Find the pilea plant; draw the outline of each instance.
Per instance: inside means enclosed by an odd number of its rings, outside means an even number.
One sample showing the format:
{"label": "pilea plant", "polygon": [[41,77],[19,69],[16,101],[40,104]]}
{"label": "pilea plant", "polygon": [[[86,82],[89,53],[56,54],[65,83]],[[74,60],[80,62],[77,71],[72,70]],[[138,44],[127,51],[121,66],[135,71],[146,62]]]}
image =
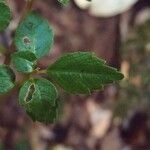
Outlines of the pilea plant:
{"label": "pilea plant", "polygon": [[[10,47],[10,51],[6,54],[6,58],[4,64],[0,64],[0,94],[6,93],[12,89],[16,86],[20,85],[19,98],[19,104],[32,119],[34,121],[39,121],[45,123],[51,123],[57,120],[60,102],[58,100],[58,94],[57,90],[55,86],[52,82],[53,81],[61,87],[66,91],[70,93],[77,94],[91,94],[93,91],[103,89],[104,85],[123,79],[123,75],[114,68],[108,66],[104,60],[100,59],[94,54],[90,52],[79,52],[69,53],[62,56],[55,61],[52,65],[48,66],[45,70],[41,70],[37,65],[38,60],[48,54],[53,45],[54,39],[54,34],[52,29],[47,20],[46,20],[38,14],[31,10],[34,0],[27,0],[27,7],[22,17],[16,30],[15,37]],[[9,8],[4,0],[0,0],[0,31],[3,31],[8,25],[10,21],[11,17],[11,12]],[[15,81],[15,74],[11,67],[17,71],[25,75],[25,79],[22,81]],[[47,74],[52,81],[50,81],[41,77],[34,77],[42,73]],[[69,0],[58,0],[64,4]]]}

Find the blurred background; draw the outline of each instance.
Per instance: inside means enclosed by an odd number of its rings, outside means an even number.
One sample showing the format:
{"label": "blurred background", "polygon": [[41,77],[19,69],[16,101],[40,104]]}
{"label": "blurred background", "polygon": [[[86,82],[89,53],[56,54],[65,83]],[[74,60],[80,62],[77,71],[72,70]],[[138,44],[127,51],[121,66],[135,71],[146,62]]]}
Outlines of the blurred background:
{"label": "blurred background", "polygon": [[[14,91],[6,96],[0,96],[0,150],[88,150],[150,150],[150,62],[150,0],[120,0],[120,3],[115,0],[94,0],[90,3],[85,0],[71,0],[70,4],[64,7],[56,0],[36,0],[34,7],[35,10],[48,19],[55,32],[55,43],[52,52],[41,60],[39,63],[40,68],[45,68],[63,53],[77,51],[91,51],[95,52],[97,56],[106,60],[112,66],[120,69],[126,78],[118,84],[107,86],[104,91],[96,92],[89,96],[70,95],[62,91],[61,94],[62,109],[60,119],[61,120],[54,124],[46,125],[32,121],[18,104],[18,91]],[[17,25],[25,4],[25,0],[7,0],[13,12],[13,18],[10,25],[5,32],[0,33],[0,63],[3,63],[4,59],[3,51],[7,50],[14,36]],[[20,73],[16,77],[20,79]]]}

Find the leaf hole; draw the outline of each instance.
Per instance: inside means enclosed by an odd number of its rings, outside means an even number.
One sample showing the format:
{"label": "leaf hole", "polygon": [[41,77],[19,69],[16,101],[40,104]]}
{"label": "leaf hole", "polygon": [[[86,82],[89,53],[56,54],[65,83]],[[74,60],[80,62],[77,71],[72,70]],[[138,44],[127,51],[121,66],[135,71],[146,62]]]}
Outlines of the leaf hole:
{"label": "leaf hole", "polygon": [[31,84],[28,89],[28,91],[26,95],[25,100],[26,102],[30,102],[32,99],[33,95],[35,91],[35,84]]}
{"label": "leaf hole", "polygon": [[31,41],[26,35],[23,39],[23,43],[26,45],[30,45],[31,43]]}

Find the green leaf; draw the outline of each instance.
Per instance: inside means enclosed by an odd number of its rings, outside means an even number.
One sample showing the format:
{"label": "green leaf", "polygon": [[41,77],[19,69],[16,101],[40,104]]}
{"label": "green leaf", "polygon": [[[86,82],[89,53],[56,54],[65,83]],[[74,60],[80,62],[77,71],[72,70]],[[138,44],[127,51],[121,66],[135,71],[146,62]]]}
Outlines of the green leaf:
{"label": "green leaf", "polygon": [[8,26],[11,19],[11,13],[10,8],[5,4],[6,3],[2,0],[0,2],[0,31],[2,31]]}
{"label": "green leaf", "polygon": [[12,57],[11,55],[11,60],[12,64],[13,64],[18,72],[25,73],[30,73],[35,69],[36,63],[36,59],[37,59],[35,55],[36,54],[31,53],[33,52],[27,51],[22,51],[18,52],[13,53]]}
{"label": "green leaf", "polygon": [[69,4],[70,0],[58,0],[58,2],[59,2],[63,5],[65,6]]}
{"label": "green leaf", "polygon": [[43,111],[40,115],[39,113],[39,116],[35,115],[35,112],[26,110],[26,112],[32,119],[34,121],[39,120],[37,121],[43,122],[47,124],[48,123],[55,123],[60,120],[60,116],[62,115],[62,111],[60,110],[61,108],[60,103],[58,99],[56,99],[56,102],[55,106],[50,106],[52,107],[48,106],[44,106]]}
{"label": "green leaf", "polygon": [[32,12],[28,14],[20,24],[17,29],[16,32],[15,40],[16,46],[19,52],[20,51],[29,51],[35,54],[37,58],[40,58],[46,55],[49,51],[53,44],[53,41],[54,35],[52,30],[48,23],[48,21],[44,19],[35,13],[33,12]]}
{"label": "green leaf", "polygon": [[0,65],[0,94],[3,94],[7,92],[13,88],[14,86],[15,79],[15,75],[11,68],[7,67],[9,66],[4,65]]}
{"label": "green leaf", "polygon": [[79,94],[89,94],[93,91],[95,90],[102,89],[105,84],[111,83],[115,81],[123,79],[123,75],[115,69],[106,65],[105,62],[97,57],[92,53],[86,52],[77,52],[68,54],[65,55],[60,58],[53,64],[48,68],[48,75],[53,79],[64,89],[69,92]]}
{"label": "green leaf", "polygon": [[33,79],[26,81],[23,85],[20,90],[19,97],[19,104],[24,108],[27,113],[33,120],[34,121],[38,121],[46,123],[48,123],[52,122],[53,118],[53,109],[56,105],[57,93],[57,91],[54,85],[49,81],[45,79]]}

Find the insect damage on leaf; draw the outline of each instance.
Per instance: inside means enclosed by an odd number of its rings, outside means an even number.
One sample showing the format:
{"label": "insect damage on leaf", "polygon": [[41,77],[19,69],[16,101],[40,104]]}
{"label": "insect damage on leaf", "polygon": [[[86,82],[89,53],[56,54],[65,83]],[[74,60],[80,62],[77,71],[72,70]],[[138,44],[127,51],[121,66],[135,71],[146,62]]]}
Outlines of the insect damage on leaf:
{"label": "insect damage on leaf", "polygon": [[37,58],[40,58],[46,55],[50,50],[53,44],[54,34],[52,29],[49,25],[48,21],[41,17],[41,16],[34,12],[30,12],[19,25],[17,29],[16,28],[15,43],[18,51],[29,51],[35,54]]}
{"label": "insect damage on leaf", "polygon": [[19,103],[24,109],[28,114],[34,121],[38,121],[48,123],[52,122],[53,118],[53,116],[52,115],[56,113],[53,109],[56,105],[56,99],[58,98],[57,91],[54,85],[49,81],[45,79],[41,79],[35,78],[37,79],[31,79],[25,82],[21,88],[19,94]]}
{"label": "insect damage on leaf", "polygon": [[24,38],[23,36],[23,41],[25,45],[30,45],[31,44],[31,40],[26,36]]}
{"label": "insect damage on leaf", "polygon": [[25,96],[25,100],[26,102],[30,102],[32,100],[33,94],[34,94],[36,89],[35,88],[35,84],[31,84],[28,89],[27,95]]}
{"label": "insect damage on leaf", "polygon": [[[54,35],[53,31],[47,20],[46,20],[35,12],[28,12],[25,17],[21,21],[18,26],[16,30],[15,39],[15,43],[13,43],[18,51],[11,54],[11,63],[18,72],[25,74],[30,74],[26,77],[29,78],[24,83],[20,89],[19,94],[19,103],[25,111],[31,118],[34,121],[39,121],[45,123],[52,123],[56,121],[59,117],[59,113],[61,112],[61,102],[58,97],[57,88],[49,80],[41,78],[40,79],[38,75],[44,71],[42,70],[37,70],[38,59],[39,59],[48,54],[53,45]],[[105,61],[98,58],[93,53],[87,52],[77,52],[73,53],[67,54],[58,59],[55,63],[48,67],[48,69],[43,73],[47,72],[51,79],[53,80],[65,90],[68,92],[76,94],[91,94],[91,92],[102,89],[105,85],[122,79],[123,75],[118,71],[114,68],[107,65]],[[0,94],[4,94],[10,90],[15,86],[15,75],[12,69],[8,66],[4,65],[0,65]],[[0,0],[0,32],[8,26],[11,16],[9,7],[6,5],[4,0]],[[67,5],[70,0],[57,0],[63,5]],[[31,78],[31,76],[35,76],[35,73],[39,78]]]}

